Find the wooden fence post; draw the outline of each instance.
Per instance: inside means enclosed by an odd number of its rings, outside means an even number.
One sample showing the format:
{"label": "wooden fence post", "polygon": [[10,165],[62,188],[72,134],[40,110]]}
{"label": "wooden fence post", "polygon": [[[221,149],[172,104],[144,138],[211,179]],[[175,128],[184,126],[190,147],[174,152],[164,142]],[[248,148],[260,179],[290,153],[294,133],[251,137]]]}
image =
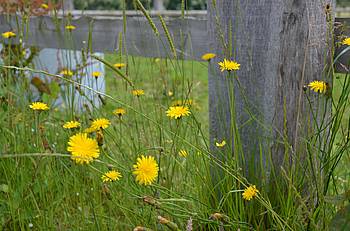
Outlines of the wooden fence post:
{"label": "wooden fence post", "polygon": [[[214,143],[223,139],[232,143],[232,106],[229,101],[230,95],[230,84],[234,84],[237,127],[241,136],[242,150],[237,150],[244,154],[244,165],[247,169],[247,163],[254,163],[253,169],[258,169],[261,150],[265,160],[271,152],[273,162],[278,165],[288,162],[293,154],[303,150],[303,140],[309,129],[307,122],[311,116],[303,90],[303,86],[313,80],[331,81],[327,75],[325,65],[330,64],[324,59],[330,55],[331,40],[329,38],[328,25],[333,25],[326,10],[327,3],[333,9],[332,0],[321,1],[315,0],[293,0],[289,1],[279,0],[248,1],[232,0],[208,0],[208,13],[209,51],[217,54],[216,59],[212,60],[209,69],[209,85],[210,129],[211,148],[215,154],[219,154]],[[227,78],[227,72],[220,72],[218,64],[223,58],[232,59],[241,64],[240,69],[237,73],[237,80],[233,77]],[[250,175],[250,179],[261,177],[257,175]],[[228,49],[232,41],[232,50]],[[237,87],[239,81],[241,87]]]}

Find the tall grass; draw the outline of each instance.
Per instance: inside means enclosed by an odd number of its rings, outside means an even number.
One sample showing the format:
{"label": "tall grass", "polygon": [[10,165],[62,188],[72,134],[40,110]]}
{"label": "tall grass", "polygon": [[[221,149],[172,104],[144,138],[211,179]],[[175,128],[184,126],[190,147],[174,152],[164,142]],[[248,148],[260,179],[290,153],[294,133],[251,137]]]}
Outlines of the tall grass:
{"label": "tall grass", "polygon": [[[266,169],[264,161],[273,162],[270,156],[263,157],[265,145],[261,144],[257,160],[241,160],[245,152],[242,146],[235,116],[231,117],[233,146],[228,139],[224,149],[209,143],[208,124],[208,97],[207,84],[208,62],[185,61],[180,59],[164,20],[160,17],[162,28],[167,37],[163,44],[169,44],[169,58],[145,58],[129,56],[125,50],[127,40],[125,32],[119,36],[119,51],[102,58],[92,55],[89,48],[80,52],[82,59],[76,59],[74,53],[64,53],[68,61],[67,68],[74,70],[74,77],[38,70],[31,58],[37,53],[33,47],[25,57],[22,52],[29,50],[22,44],[14,44],[12,39],[3,39],[0,87],[0,130],[3,134],[0,138],[0,222],[3,230],[51,230],[133,230],[167,230],[327,230],[336,212],[348,203],[349,175],[348,167],[349,155],[348,148],[350,123],[348,111],[350,84],[348,73],[343,75],[330,74],[334,84],[326,96],[306,90],[305,94],[313,110],[315,96],[324,99],[319,108],[333,107],[331,116],[326,110],[315,110],[320,114],[311,116],[309,137],[304,137],[306,148],[299,148],[297,155],[305,155],[304,162],[297,162],[287,170]],[[74,163],[67,149],[69,138],[78,132],[83,132],[95,118],[108,118],[112,124],[102,131],[89,134],[94,139],[99,139],[101,156],[87,166]],[[132,172],[133,166],[140,155],[154,156],[159,166],[159,175],[152,185],[146,186],[137,183]],[[102,63],[106,66],[105,80],[107,89],[105,93],[93,89],[82,81],[89,65],[87,57]],[[165,116],[169,107],[178,103],[190,107],[190,116],[175,120]],[[122,173],[121,179],[114,182],[102,182],[101,176],[112,168]],[[158,36],[160,31],[141,3],[137,0],[136,4],[150,23],[150,29]],[[50,110],[41,112],[31,110],[28,105],[34,101],[42,101],[50,105]],[[246,188],[255,183],[259,193],[249,201],[243,199],[242,194]],[[81,122],[81,127],[74,130],[63,129],[62,125],[71,119]],[[230,114],[235,115],[234,85],[230,85]],[[262,178],[250,182],[245,170],[248,166],[255,166],[249,174],[255,173]],[[31,79],[39,74],[46,77],[34,88]],[[90,106],[84,106],[79,110],[74,102],[78,100],[86,100]],[[131,94],[134,89],[143,89],[146,94],[138,97]],[[126,109],[126,114],[119,116],[112,113],[115,108]],[[16,36],[22,36],[22,29],[27,25],[17,25]],[[69,99],[60,104],[56,103],[58,96]],[[225,46],[229,55],[233,48],[232,42]],[[126,67],[114,68],[113,63],[125,63]],[[99,100],[98,105],[93,102],[87,92]],[[71,34],[67,31],[66,42],[71,42]],[[178,153],[183,150],[189,154],[185,157]],[[74,61],[80,64],[78,69],[72,66]],[[51,89],[50,93],[42,89],[45,85]],[[255,114],[251,114],[253,120],[259,121]],[[238,79],[234,84],[241,90]],[[286,146],[290,146],[286,140],[281,141]],[[182,17],[186,14],[184,7]]]}

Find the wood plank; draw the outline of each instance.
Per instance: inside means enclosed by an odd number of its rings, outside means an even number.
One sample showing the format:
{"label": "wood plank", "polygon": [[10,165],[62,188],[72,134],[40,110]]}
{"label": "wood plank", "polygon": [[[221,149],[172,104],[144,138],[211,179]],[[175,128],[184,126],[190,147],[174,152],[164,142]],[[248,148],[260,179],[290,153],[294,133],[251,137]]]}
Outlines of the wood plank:
{"label": "wood plank", "polygon": [[[127,50],[130,55],[150,57],[166,57],[170,54],[168,44],[165,34],[157,17],[158,14],[163,15],[176,47],[179,53],[183,52],[185,59],[189,59],[200,60],[201,54],[208,52],[208,41],[206,11],[187,11],[185,19],[181,19],[181,11],[150,11],[150,14],[153,18],[157,27],[160,32],[160,39],[157,39],[144,16],[139,11],[127,11]],[[71,23],[77,27],[70,35],[64,30],[64,26],[68,23],[68,19],[59,12],[59,18],[55,18],[48,16],[36,17],[32,17],[28,24],[28,31],[25,31],[25,41],[28,46],[33,45],[42,48],[56,48],[80,50],[86,47],[90,31],[92,34],[92,50],[96,52],[113,52],[118,50],[118,34],[123,31],[122,11],[79,11],[73,10]],[[11,30],[18,31],[16,17],[20,25],[22,21],[21,16],[14,16],[0,15],[0,32]],[[350,37],[350,19],[339,18],[335,21],[347,22],[347,26],[344,34]],[[341,59],[343,60],[350,59],[350,52]],[[338,64],[337,71],[345,71]],[[339,29],[335,31],[339,34]],[[335,51],[339,52],[339,48]]]}
{"label": "wood plank", "polygon": [[[92,50],[96,52],[112,52],[118,50],[118,36],[123,30],[123,22],[122,18],[114,17],[95,18],[87,16],[83,16],[76,19],[71,19],[71,24],[77,28],[69,34],[63,27],[69,22],[66,18],[62,19],[55,19],[48,16],[41,17],[32,17],[28,24],[28,29],[25,33],[25,42],[29,45],[34,45],[43,48],[55,48],[80,50],[86,47],[90,31],[92,40]],[[154,22],[160,33],[160,40],[155,36],[147,20],[143,17],[127,17],[127,31],[126,35],[127,41],[127,49],[129,54],[150,57],[166,57],[170,54],[167,40],[158,18],[154,18]],[[168,29],[173,38],[176,48],[180,54],[182,50],[185,59],[199,59],[202,54],[206,52],[207,48],[207,39],[206,20],[189,17],[183,19],[176,17],[165,18]],[[0,15],[0,32],[11,30],[18,31],[17,26],[16,16]],[[20,16],[17,16],[18,21],[21,25],[22,20]]]}

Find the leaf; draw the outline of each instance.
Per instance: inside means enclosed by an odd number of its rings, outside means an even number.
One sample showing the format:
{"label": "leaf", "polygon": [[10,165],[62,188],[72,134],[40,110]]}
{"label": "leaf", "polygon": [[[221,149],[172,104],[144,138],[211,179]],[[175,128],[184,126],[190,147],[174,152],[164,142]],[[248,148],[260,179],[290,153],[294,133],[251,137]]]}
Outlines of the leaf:
{"label": "leaf", "polygon": [[329,228],[330,231],[342,231],[349,230],[350,224],[350,205],[347,205],[347,206],[339,210],[334,217],[331,222]]}

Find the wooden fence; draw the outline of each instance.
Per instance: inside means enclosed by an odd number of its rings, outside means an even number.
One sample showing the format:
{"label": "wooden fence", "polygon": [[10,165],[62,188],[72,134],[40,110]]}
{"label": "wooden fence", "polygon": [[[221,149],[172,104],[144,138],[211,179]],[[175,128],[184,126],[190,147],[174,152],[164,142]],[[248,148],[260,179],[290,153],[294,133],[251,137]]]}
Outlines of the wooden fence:
{"label": "wooden fence", "polygon": [[[90,45],[93,52],[113,52],[119,50],[118,43],[119,34],[123,31],[123,15],[121,11],[78,11],[76,10],[71,12],[71,17],[65,17],[59,13],[57,18],[49,16],[32,17],[28,23],[25,32],[25,42],[28,46],[32,45],[42,48],[50,48],[80,50]],[[209,51],[207,25],[207,11],[187,11],[183,19],[180,11],[169,11],[159,12],[151,11],[150,14],[154,22],[160,33],[160,37],[157,38],[145,17],[140,12],[134,11],[126,11],[126,21],[127,27],[125,37],[129,41],[125,42],[127,54],[148,57],[166,57],[171,53],[168,44],[164,30],[162,28],[158,15],[162,15],[166,22],[169,31],[173,38],[179,57],[194,60],[200,60],[201,55]],[[17,24],[21,25],[23,19],[19,16],[0,15],[0,31],[17,30]],[[349,36],[350,32],[349,28],[350,22],[350,18],[337,18],[335,22],[340,22],[346,25],[346,31],[336,30],[337,34],[342,33]],[[63,28],[68,24],[76,25],[76,29],[67,35],[68,31]],[[345,71],[340,67],[338,66],[338,71]],[[342,60],[349,59],[349,55]],[[91,44],[88,43],[90,37]]]}

